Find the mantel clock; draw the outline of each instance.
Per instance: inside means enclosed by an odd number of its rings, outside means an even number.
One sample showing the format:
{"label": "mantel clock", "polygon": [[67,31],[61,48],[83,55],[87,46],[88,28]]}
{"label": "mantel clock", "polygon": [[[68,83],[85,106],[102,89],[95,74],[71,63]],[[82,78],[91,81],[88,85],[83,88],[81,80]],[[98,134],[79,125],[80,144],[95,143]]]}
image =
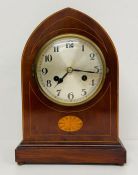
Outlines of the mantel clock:
{"label": "mantel clock", "polygon": [[15,150],[16,160],[19,164],[32,163],[85,163],[116,164],[123,165],[126,161],[126,152],[118,137],[118,61],[116,51],[110,38],[103,28],[94,20],[88,16],[76,10],[69,8],[65,8],[44,20],[33,32],[27,42],[22,55],[22,104],[23,126],[23,140]]}

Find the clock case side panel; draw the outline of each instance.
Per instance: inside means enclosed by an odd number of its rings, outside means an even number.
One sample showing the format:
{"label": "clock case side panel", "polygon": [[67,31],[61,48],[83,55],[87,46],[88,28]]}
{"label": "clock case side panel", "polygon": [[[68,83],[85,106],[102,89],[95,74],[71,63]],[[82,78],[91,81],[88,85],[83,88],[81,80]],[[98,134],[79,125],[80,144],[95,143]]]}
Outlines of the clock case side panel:
{"label": "clock case side panel", "polygon": [[[123,153],[123,160],[115,159],[113,163],[117,163],[121,162],[121,164],[125,162],[125,150],[121,145],[118,136],[118,64],[117,55],[115,49],[111,40],[108,35],[100,25],[95,21],[86,15],[71,8],[67,8],[60,11],[49,17],[40,24],[32,34],[28,40],[23,53],[22,60],[22,95],[23,127],[23,141],[20,145],[16,150],[16,161],[20,163],[23,162],[27,163],[31,163],[30,159],[24,157],[25,153],[24,151],[32,147],[30,154],[33,154],[33,143],[35,148],[39,148],[42,142],[38,142],[40,136],[31,137],[31,127],[30,110],[30,106],[33,100],[30,97],[30,84],[34,90],[41,98],[46,104],[51,105],[59,111],[67,111],[67,108],[65,107],[58,106],[45,99],[39,90],[36,83],[34,81],[34,75],[33,73],[34,67],[33,67],[36,55],[38,51],[44,43],[52,38],[61,34],[72,33],[83,35],[94,40],[100,47],[104,53],[106,58],[107,65],[109,65],[108,81],[104,84],[107,84],[111,83],[112,88],[111,93],[112,100],[111,101],[111,115],[112,113],[111,128],[112,133],[111,138],[110,144],[105,137],[101,137],[103,141],[105,140],[108,145],[116,144],[115,145],[114,149],[118,149],[118,144],[120,147],[121,154]],[[88,161],[91,163],[104,163],[99,158],[97,162],[92,159]],[[105,146],[105,142],[100,142],[101,143],[95,142],[90,144],[97,144]],[[36,161],[36,163],[47,163],[48,160],[41,161],[41,157],[39,162]],[[111,163],[111,159],[104,162],[107,163]],[[74,143],[69,145],[67,146],[72,146],[79,143]],[[97,97],[93,100],[95,104],[96,100],[97,102]],[[74,163],[71,160],[67,163]],[[52,147],[55,148],[54,141]],[[83,110],[83,106],[79,107]],[[70,110],[74,111],[74,107]],[[38,112],[38,116],[40,111],[33,111]],[[113,156],[116,154],[114,153],[111,155]],[[103,155],[101,153],[101,159]],[[78,160],[76,163],[80,163]],[[98,152],[98,147],[96,149]],[[86,163],[82,161],[81,163]],[[55,162],[58,163],[58,161]]]}

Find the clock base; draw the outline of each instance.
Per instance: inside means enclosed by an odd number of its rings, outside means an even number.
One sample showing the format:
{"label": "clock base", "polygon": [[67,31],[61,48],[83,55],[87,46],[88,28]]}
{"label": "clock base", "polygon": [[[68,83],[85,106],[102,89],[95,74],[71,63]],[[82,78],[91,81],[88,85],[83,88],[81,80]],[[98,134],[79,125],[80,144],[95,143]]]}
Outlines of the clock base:
{"label": "clock base", "polygon": [[126,151],[124,147],[120,141],[119,143],[113,144],[101,144],[96,143],[86,144],[80,145],[82,144],[67,144],[65,145],[49,143],[45,144],[31,144],[26,144],[22,143],[16,148],[15,153],[15,157],[16,161],[19,165],[26,164],[78,164],[111,164],[122,165],[127,162],[126,161]]}

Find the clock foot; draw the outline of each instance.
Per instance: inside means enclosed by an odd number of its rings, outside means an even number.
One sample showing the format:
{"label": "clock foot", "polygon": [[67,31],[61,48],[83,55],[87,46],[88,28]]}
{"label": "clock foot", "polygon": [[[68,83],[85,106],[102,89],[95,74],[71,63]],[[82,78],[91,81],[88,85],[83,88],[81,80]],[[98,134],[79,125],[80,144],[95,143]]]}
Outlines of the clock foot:
{"label": "clock foot", "polygon": [[114,144],[104,144],[106,143],[100,144],[96,143],[78,144],[69,144],[63,145],[55,143],[43,143],[39,144],[35,143],[25,144],[22,143],[16,148],[15,153],[15,158],[17,163],[18,161],[18,164],[24,164],[21,162],[25,162],[27,164],[44,164],[42,163],[51,164],[107,164],[122,165],[127,162],[126,161],[126,151],[123,145],[122,145],[121,142]]}
{"label": "clock foot", "polygon": [[22,162],[17,162],[19,166],[20,165],[24,165],[26,163]]}

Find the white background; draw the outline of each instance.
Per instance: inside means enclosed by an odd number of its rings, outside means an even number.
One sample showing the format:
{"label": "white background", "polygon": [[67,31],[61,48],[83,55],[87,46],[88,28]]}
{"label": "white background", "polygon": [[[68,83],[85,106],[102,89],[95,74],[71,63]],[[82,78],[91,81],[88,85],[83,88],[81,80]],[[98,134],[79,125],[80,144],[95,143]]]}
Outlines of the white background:
{"label": "white background", "polygon": [[[60,0],[0,0],[0,172],[3,171],[3,174],[25,174],[31,175],[40,174],[76,174],[102,174],[103,172],[107,174],[115,174],[120,172],[120,174],[137,174],[136,165],[138,165],[135,156],[138,156],[138,152],[136,148],[138,147],[138,101],[138,25],[138,0]],[[120,109],[119,113],[120,117],[119,119],[120,125],[120,138],[125,144],[128,150],[128,163],[124,167],[108,166],[94,166],[60,165],[43,165],[17,166],[14,162],[14,149],[21,140],[22,136],[21,103],[21,57],[24,46],[30,34],[38,24],[48,16],[65,7],[71,7],[81,11],[93,18],[103,26],[112,39],[118,52],[119,60],[120,80],[119,89],[120,94],[119,105]]]}

